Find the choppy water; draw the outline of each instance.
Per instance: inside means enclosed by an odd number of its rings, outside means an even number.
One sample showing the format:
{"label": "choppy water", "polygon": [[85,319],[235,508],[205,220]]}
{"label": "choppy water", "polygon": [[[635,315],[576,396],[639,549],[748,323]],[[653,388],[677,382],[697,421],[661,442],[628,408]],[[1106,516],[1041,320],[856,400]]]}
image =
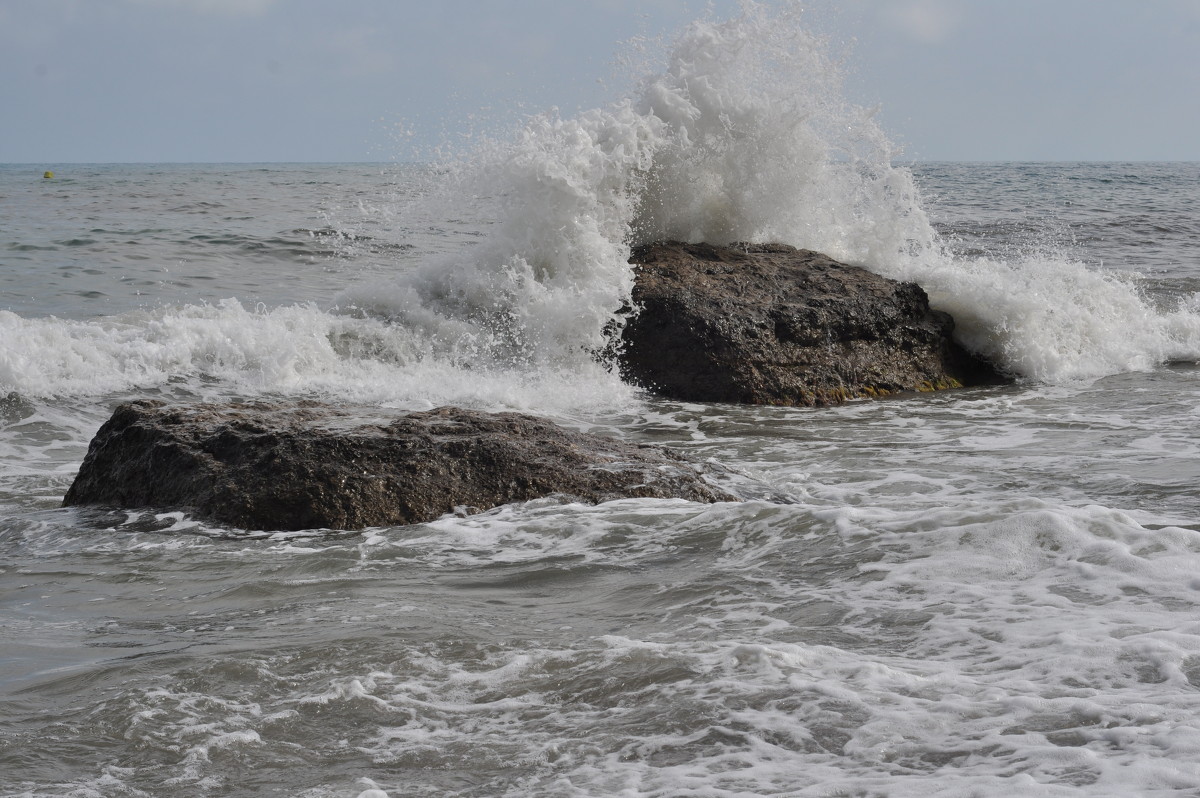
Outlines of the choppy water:
{"label": "choppy water", "polygon": [[[869,119],[837,99],[835,73],[791,18],[751,18],[693,29],[628,102],[570,119],[539,117],[511,141],[437,168],[342,165],[0,166],[0,415],[0,796],[434,796],[1107,796],[1200,794],[1200,436],[1200,314],[1200,164],[927,164],[894,168],[880,130],[843,141],[839,119]],[[634,499],[591,507],[549,499],[411,527],[282,534],[215,528],[178,513],[59,508],[92,434],[119,401],[147,396],[181,400],[300,397],[421,409],[445,403],[542,413],[572,427],[671,446],[736,468],[759,498],[732,505]],[[653,399],[621,384],[586,353],[629,288],[622,255],[633,240],[657,236],[785,240],[919,281],[959,319],[962,338],[1021,376],[1015,385],[815,410],[682,404]]]}

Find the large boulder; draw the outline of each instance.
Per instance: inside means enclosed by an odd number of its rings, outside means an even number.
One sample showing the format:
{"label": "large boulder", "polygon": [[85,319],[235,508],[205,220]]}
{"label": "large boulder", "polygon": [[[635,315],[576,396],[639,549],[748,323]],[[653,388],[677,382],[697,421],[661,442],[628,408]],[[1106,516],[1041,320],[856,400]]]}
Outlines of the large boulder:
{"label": "large boulder", "polygon": [[744,245],[727,247],[669,242],[640,247],[633,251],[635,312],[624,327],[620,364],[623,378],[661,395],[679,400],[808,406],[833,404],[856,398],[1002,382],[996,371],[952,341],[953,321],[948,314],[930,309],[925,292],[916,284],[897,282],[813,252],[782,245]]}
{"label": "large boulder", "polygon": [[96,434],[77,477],[64,499],[64,505],[96,504],[123,507],[188,508],[199,515],[235,527],[266,530],[345,529],[426,522],[450,512],[472,512],[558,493],[592,503],[625,497],[677,497],[702,503],[737,499],[705,481],[697,466],[670,451],[569,431],[537,417],[514,413],[492,414],[449,407],[406,414],[378,410],[336,408],[308,401],[295,404],[169,405],[154,400],[122,404]]}

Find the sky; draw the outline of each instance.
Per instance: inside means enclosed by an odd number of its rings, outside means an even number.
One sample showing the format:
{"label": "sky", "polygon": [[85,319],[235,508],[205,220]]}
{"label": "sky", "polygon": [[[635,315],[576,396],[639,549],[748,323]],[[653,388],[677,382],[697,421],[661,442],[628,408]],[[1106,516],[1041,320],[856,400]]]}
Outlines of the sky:
{"label": "sky", "polygon": [[[553,106],[568,114],[609,101],[619,81],[613,62],[629,40],[667,38],[707,12],[720,19],[739,12],[734,0],[73,0],[0,0],[0,162],[53,164],[79,162],[351,162],[422,159],[433,147]],[[1200,0],[812,0],[813,26],[845,61],[849,100],[879,110],[877,118],[908,159],[921,160],[1200,160]]]}

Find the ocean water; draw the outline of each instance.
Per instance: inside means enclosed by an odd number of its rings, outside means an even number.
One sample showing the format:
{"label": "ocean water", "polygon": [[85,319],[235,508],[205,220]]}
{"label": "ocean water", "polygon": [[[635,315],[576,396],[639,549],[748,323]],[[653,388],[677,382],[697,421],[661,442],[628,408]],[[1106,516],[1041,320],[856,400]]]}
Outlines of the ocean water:
{"label": "ocean water", "polygon": [[[752,8],[738,20],[696,22],[650,63],[624,100],[568,118],[550,112],[461,156],[423,165],[0,165],[0,796],[46,796],[656,796],[1200,796],[1200,252],[1200,163],[905,164],[868,113],[842,98],[839,71],[795,14]],[[315,398],[339,404],[422,409],[448,404],[539,413],[572,428],[668,446],[729,467],[746,502],[711,505],[636,499],[589,507],[556,497],[408,527],[283,533],[215,527],[172,507],[135,511],[59,507],[92,435],[120,401],[150,397],[171,401]],[[1013,385],[811,409],[673,403],[624,385],[593,355],[630,288],[629,245],[655,239],[786,241],[921,284],[958,321],[958,337],[1017,377]]]}

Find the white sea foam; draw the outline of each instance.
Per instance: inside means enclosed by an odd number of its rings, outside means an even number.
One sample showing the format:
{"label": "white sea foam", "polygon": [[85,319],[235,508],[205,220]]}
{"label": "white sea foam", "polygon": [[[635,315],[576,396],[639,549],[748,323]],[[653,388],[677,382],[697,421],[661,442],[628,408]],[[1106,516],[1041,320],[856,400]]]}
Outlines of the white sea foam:
{"label": "white sea foam", "polygon": [[617,406],[627,403],[632,392],[601,364],[589,359],[535,370],[494,363],[467,363],[402,325],[327,313],[311,305],[249,310],[233,299],[214,305],[188,306],[89,321],[28,319],[0,310],[0,336],[7,344],[0,349],[0,390],[30,397],[100,396],[185,383],[190,394],[204,396],[212,390],[224,396],[231,390],[246,395],[314,395],[348,401],[426,408],[452,402],[486,408],[537,408],[553,412]]}
{"label": "white sea foam", "polygon": [[[522,762],[523,795],[652,795],[689,788],[717,796],[775,793],[814,796],[879,791],[892,795],[1050,796],[1151,794],[1200,788],[1196,680],[1200,630],[1190,618],[1200,540],[1194,529],[1147,529],[1123,512],[1020,499],[978,510],[965,502],[938,514],[842,508],[845,524],[812,523],[813,507],[732,505],[669,512],[673,522],[637,530],[637,523],[654,517],[627,507],[589,508],[565,524],[581,534],[571,554],[589,553],[649,605],[618,631],[529,632],[552,643],[506,638],[480,641],[456,631],[452,645],[399,647],[384,665],[340,672],[312,671],[285,700],[301,718],[350,717],[355,748],[392,774],[457,766],[496,772]],[[564,562],[563,531],[549,529],[539,508],[440,524],[439,535],[508,527],[507,540],[476,540],[474,550],[390,531],[398,546],[374,546],[369,574],[412,569],[414,550],[483,589],[499,576],[492,551],[543,538],[543,566]],[[195,696],[150,694],[164,729],[204,751],[229,738],[241,745],[282,736],[289,716],[273,708],[256,713],[219,703],[194,719]],[[575,583],[595,601],[608,594],[599,570]],[[824,564],[802,575],[780,566],[798,557]],[[548,616],[575,596],[557,595],[535,609]],[[461,620],[486,624],[490,618],[471,602]],[[719,572],[719,598],[703,586]],[[823,633],[835,635],[838,646],[814,641]],[[441,593],[414,600],[446,602]]]}
{"label": "white sea foam", "polygon": [[1200,358],[1200,314],[1183,306],[1165,312],[1144,299],[1131,276],[1094,270],[1067,254],[1034,254],[1009,260],[990,258],[956,259],[937,248],[928,254],[879,270],[886,275],[919,283],[929,294],[933,305],[951,313],[956,321],[956,337],[969,348],[984,355],[1016,375],[1050,383],[1090,379],[1126,371],[1145,371],[1170,360],[1195,360]]}

